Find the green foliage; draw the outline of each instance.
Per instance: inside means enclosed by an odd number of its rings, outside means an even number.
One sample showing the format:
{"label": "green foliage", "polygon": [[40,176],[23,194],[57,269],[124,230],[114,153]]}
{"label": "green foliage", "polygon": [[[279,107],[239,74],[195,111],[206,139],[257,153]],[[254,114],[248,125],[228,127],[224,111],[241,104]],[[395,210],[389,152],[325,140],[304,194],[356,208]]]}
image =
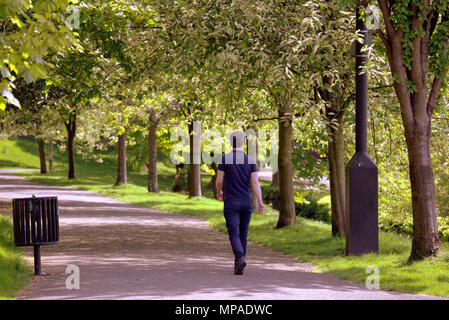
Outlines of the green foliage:
{"label": "green foliage", "polygon": [[410,182],[404,175],[403,172],[389,168],[389,170],[385,170],[381,165],[381,170],[382,174],[379,183],[379,226],[382,230],[391,231],[411,235],[413,232],[412,207],[411,199]]}
{"label": "green foliage", "polygon": [[446,217],[440,216],[436,218],[437,219],[439,231],[440,240],[442,241],[449,242],[449,217],[445,216]]}
{"label": "green foliage", "polygon": [[[295,197],[295,211],[297,216],[300,216],[305,218],[312,219],[329,223],[331,219],[329,207],[328,204],[320,203],[316,196],[309,192],[300,190],[297,190]],[[271,204],[274,209],[279,210],[280,200],[280,195],[279,188],[275,186],[269,185],[262,185],[261,187],[263,199],[266,204]]]}
{"label": "green foliage", "polygon": [[[382,230],[397,232],[403,234],[412,235],[413,228],[411,188],[409,178],[408,157],[403,136],[401,132],[403,130],[398,108],[391,101],[392,97],[389,98],[390,93],[384,92],[381,100],[372,98],[373,103],[380,103],[381,108],[370,108],[370,152],[374,157],[379,169],[379,226]],[[436,117],[433,122],[433,133],[432,156],[434,166],[437,200],[438,226],[441,241],[448,241],[449,191],[449,175],[447,155],[449,151],[449,125],[447,121],[448,109],[444,106],[448,105],[445,94],[436,109]],[[388,117],[387,114],[393,114],[395,117]]]}
{"label": "green foliage", "polygon": [[306,196],[299,199],[295,196],[295,209],[296,215],[305,218],[321,221],[328,223],[332,222],[331,221],[331,217],[328,205],[320,204],[317,200],[310,196]]}
{"label": "green foliage", "polygon": [[146,164],[148,163],[148,146],[147,137],[142,132],[138,131],[139,132],[135,132],[128,134],[127,157],[127,164],[130,169],[134,171],[139,171],[143,172],[146,168]]}
{"label": "green foliage", "polygon": [[266,185],[262,185],[261,187],[262,195],[264,203],[271,204],[274,209],[279,210],[280,208],[280,192],[278,187],[270,185],[264,186]]}
{"label": "green foliage", "polygon": [[60,0],[53,1],[9,0],[0,0],[0,21],[2,25],[0,56],[1,66],[0,89],[1,93],[0,100],[0,110],[4,110],[7,103],[20,106],[19,102],[13,95],[11,91],[17,78],[23,78],[29,83],[37,79],[47,78],[48,69],[52,65],[46,60],[50,51],[63,52],[68,46],[77,44],[72,32],[66,24],[66,9],[68,4],[76,1]]}
{"label": "green foliage", "polygon": [[[434,74],[439,74],[446,68],[445,63],[448,57],[447,42],[447,33],[449,30],[449,20],[448,22],[449,9],[446,1],[433,1],[430,5],[425,1],[418,1],[402,0],[394,2],[391,8],[392,12],[390,20],[394,23],[396,29],[401,29],[403,33],[402,45],[404,58],[404,65],[411,71],[413,61],[412,52],[414,50],[413,39],[420,37],[424,37],[429,31],[434,33],[430,39],[429,52],[429,71]],[[426,28],[427,24],[431,26],[428,30]],[[418,19],[418,17],[420,23],[416,23]]]}
{"label": "green foliage", "polygon": [[188,182],[187,171],[186,167],[184,167],[178,169],[177,173],[174,178],[173,185],[172,183],[171,191],[176,192],[183,192],[187,190]]}
{"label": "green foliage", "polygon": [[[308,179],[315,182],[327,175],[328,168],[327,153],[319,154],[317,151],[304,148],[303,146],[298,143],[294,143],[292,150],[292,163],[295,170],[295,177]],[[307,141],[307,144],[316,146],[318,147],[323,144],[321,141],[325,142],[324,141],[325,135],[320,137],[316,137],[315,141]],[[300,142],[306,143],[306,139],[308,138],[309,134],[301,134],[299,131],[297,134],[300,138],[299,137]]]}

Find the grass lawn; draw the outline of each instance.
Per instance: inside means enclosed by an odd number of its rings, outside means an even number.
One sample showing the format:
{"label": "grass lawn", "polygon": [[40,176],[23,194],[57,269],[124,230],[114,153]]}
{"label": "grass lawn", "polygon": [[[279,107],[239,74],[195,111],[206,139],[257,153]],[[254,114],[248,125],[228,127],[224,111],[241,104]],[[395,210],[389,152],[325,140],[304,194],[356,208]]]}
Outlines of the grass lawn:
{"label": "grass lawn", "polygon": [[[249,240],[297,258],[302,261],[311,263],[316,266],[318,272],[325,272],[342,279],[364,284],[368,276],[367,267],[378,266],[380,273],[380,289],[434,295],[449,297],[449,249],[446,243],[442,243],[440,256],[434,259],[408,264],[407,260],[411,249],[411,240],[407,237],[391,233],[380,232],[380,254],[367,254],[360,257],[344,257],[344,239],[331,237],[331,225],[316,221],[299,218],[298,224],[280,229],[275,229],[277,218],[277,211],[269,208],[264,216],[254,214],[249,233]],[[119,200],[170,212],[198,216],[208,221],[213,228],[225,233],[225,223],[222,213],[223,203],[210,198],[213,192],[205,187],[205,198],[190,199],[184,194],[169,192],[174,176],[175,169],[162,159],[159,166],[159,183],[161,191],[159,194],[149,194],[146,189],[147,177],[145,173],[130,172],[128,176],[129,185],[112,188],[115,178],[115,156],[113,152],[106,154],[102,163],[77,157],[77,180],[68,181],[65,154],[55,153],[55,171],[43,176],[36,172],[23,172],[23,176],[37,183],[67,186],[101,193]],[[8,140],[0,140],[0,159],[4,153],[22,155],[0,161],[0,166],[17,167],[38,167],[37,144],[30,139]],[[208,184],[210,177],[203,176],[203,187]],[[323,201],[328,201],[327,194]]]}
{"label": "grass lawn", "polygon": [[18,291],[26,286],[31,279],[32,276],[32,272],[23,259],[20,248],[14,247],[13,230],[12,223],[10,219],[0,214],[0,300],[7,299],[13,299]]}

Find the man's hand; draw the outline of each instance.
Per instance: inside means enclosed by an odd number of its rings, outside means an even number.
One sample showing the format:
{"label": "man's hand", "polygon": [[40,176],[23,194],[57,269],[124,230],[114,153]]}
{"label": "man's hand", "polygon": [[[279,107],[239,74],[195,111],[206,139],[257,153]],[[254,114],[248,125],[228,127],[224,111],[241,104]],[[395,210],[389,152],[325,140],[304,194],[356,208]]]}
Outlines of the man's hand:
{"label": "man's hand", "polygon": [[258,213],[262,215],[264,214],[265,206],[261,201],[259,204]]}
{"label": "man's hand", "polygon": [[219,191],[218,193],[217,191],[217,198],[219,201],[223,201],[223,191]]}

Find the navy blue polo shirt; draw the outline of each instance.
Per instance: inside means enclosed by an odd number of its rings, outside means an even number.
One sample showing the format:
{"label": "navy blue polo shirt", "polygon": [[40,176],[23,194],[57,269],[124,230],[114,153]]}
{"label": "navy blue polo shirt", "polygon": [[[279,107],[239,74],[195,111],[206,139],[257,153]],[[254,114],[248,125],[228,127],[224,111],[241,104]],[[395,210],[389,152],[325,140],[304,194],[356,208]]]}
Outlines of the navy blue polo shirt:
{"label": "navy blue polo shirt", "polygon": [[218,166],[218,170],[224,171],[224,185],[223,190],[225,202],[229,202],[252,199],[251,198],[250,177],[252,172],[256,172],[258,171],[255,159],[249,156],[241,150],[233,150],[233,151],[222,156],[221,162]]}

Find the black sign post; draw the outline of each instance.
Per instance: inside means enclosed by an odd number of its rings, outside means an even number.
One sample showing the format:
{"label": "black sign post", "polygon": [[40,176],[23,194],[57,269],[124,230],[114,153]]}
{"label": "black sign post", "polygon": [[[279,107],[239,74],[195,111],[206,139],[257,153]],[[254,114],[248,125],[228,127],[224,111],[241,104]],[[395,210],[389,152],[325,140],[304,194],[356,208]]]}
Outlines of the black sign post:
{"label": "black sign post", "polygon": [[346,217],[345,221],[346,231],[346,255],[360,255],[364,253],[374,252],[378,253],[378,170],[376,165],[369,155],[367,147],[367,121],[368,83],[367,74],[362,71],[365,64],[368,60],[368,52],[361,49],[370,45],[370,35],[363,20],[361,19],[359,5],[357,5],[356,22],[356,29],[363,34],[364,43],[355,42],[355,48],[356,70],[356,153],[346,167]]}

